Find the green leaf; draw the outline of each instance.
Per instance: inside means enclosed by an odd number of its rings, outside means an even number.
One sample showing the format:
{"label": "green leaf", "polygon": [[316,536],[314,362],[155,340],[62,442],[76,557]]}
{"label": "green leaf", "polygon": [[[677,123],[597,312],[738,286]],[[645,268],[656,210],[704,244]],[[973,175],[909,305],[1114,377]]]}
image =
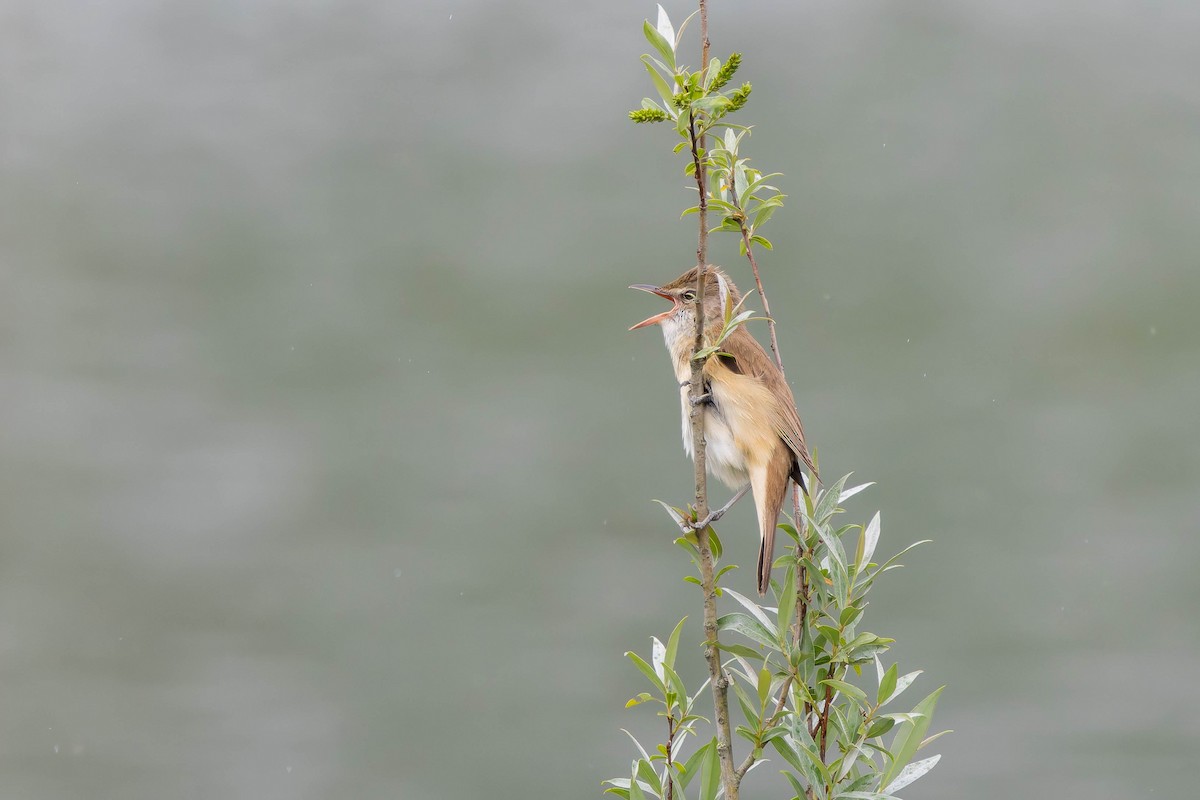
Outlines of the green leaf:
{"label": "green leaf", "polygon": [[664,664],[663,670],[665,674],[666,683],[670,690],[676,694],[679,700],[686,700],[687,696],[686,688],[682,680],[673,668]]}
{"label": "green leaf", "polygon": [[708,751],[701,765],[701,775],[700,796],[701,800],[715,800],[720,787],[720,769],[718,759],[716,737],[704,748]]}
{"label": "green leaf", "polygon": [[876,738],[883,735],[892,729],[896,721],[888,717],[880,717],[873,721],[867,731],[866,738],[871,739]]}
{"label": "green leaf", "polygon": [[673,44],[668,42],[648,21],[645,21],[643,31],[646,38],[649,42],[664,58],[669,71],[673,72],[676,68],[675,54]]}
{"label": "green leaf", "polygon": [[776,636],[755,619],[745,614],[735,612],[718,618],[718,629],[724,631],[730,631],[743,636],[765,647],[772,648],[776,647]]}
{"label": "green leaf", "polygon": [[846,628],[854,624],[862,614],[863,610],[861,607],[852,606],[848,606],[841,611],[839,623],[842,628]]}
{"label": "green leaf", "polygon": [[643,62],[654,84],[656,89],[666,104],[668,112],[674,107],[674,97],[672,88],[652,64],[649,56],[643,56]]}
{"label": "green leaf", "polygon": [[738,681],[730,681],[730,685],[734,690],[735,694],[743,713],[747,720],[757,720],[759,716],[744,689]]}
{"label": "green leaf", "polygon": [[829,678],[824,680],[820,681],[821,684],[830,686],[836,689],[846,696],[865,704],[867,701],[867,694],[860,688],[841,680],[833,678]]}
{"label": "green leaf", "polygon": [[758,235],[751,236],[751,242],[759,244],[767,250],[773,250],[773,244],[769,240],[762,236]]}
{"label": "green leaf", "polygon": [[670,635],[666,646],[664,658],[664,663],[668,666],[673,668],[675,661],[682,629],[687,618],[685,615],[677,624]]}
{"label": "green leaf", "polygon": [[747,193],[751,195],[758,191],[758,189],[763,187],[779,191],[773,188],[775,187],[766,186],[765,181],[782,175],[782,173],[772,173],[765,175],[761,175],[751,181],[747,187]]}
{"label": "green leaf", "polygon": [[916,670],[898,678],[894,690],[884,698],[883,703],[888,703],[895,699],[910,686],[915,679],[922,673],[922,670]]}
{"label": "green leaf", "polygon": [[806,761],[802,760],[798,752],[785,737],[775,737],[770,740],[770,742],[785,761],[807,778],[811,770],[808,766]]}
{"label": "green leaf", "polygon": [[778,633],[775,628],[775,625],[759,604],[732,589],[726,588],[725,592],[731,596],[748,610],[763,626],[771,634],[773,639],[777,637]]}
{"label": "green leaf", "polygon": [[803,784],[791,773],[785,770],[781,773],[788,779],[797,798],[802,798],[806,797],[806,790]]}
{"label": "green leaf", "polygon": [[912,714],[922,717],[901,724],[889,749],[893,756],[893,760],[882,775],[879,786],[881,790],[887,791],[916,752],[927,731],[939,697],[945,687],[939,687],[914,707]]}
{"label": "green leaf", "polygon": [[796,572],[794,564],[789,564],[785,577],[782,592],[779,597],[779,604],[777,616],[777,622],[778,630],[781,635],[790,628],[795,611],[798,591],[797,587]]}
{"label": "green leaf", "polygon": [[757,690],[760,704],[764,709],[767,699],[770,695],[773,676],[771,671],[764,666],[759,670]]}
{"label": "green leaf", "polygon": [[839,479],[827,490],[821,494],[814,511],[810,516],[816,521],[824,521],[833,514],[837,507],[838,498],[840,497],[841,491],[849,475],[846,475]]}
{"label": "green leaf", "polygon": [[646,796],[639,782],[635,779],[630,781],[629,793],[630,800],[646,800]]}
{"label": "green leaf", "polygon": [[877,700],[877,705],[883,705],[891,696],[895,690],[897,685],[898,665],[894,662],[883,675],[878,685]]}
{"label": "green leaf", "polygon": [[692,102],[692,107],[696,110],[711,115],[728,106],[730,102],[728,98],[718,95],[713,96],[703,97]]}
{"label": "green leaf", "polygon": [[635,697],[630,699],[625,706],[627,708],[633,707],[649,700],[654,699],[652,695],[643,691]]}
{"label": "green leaf", "polygon": [[665,694],[666,690],[666,686],[653,667],[635,653],[628,650],[625,654],[651,682],[661,692]]}
{"label": "green leaf", "polygon": [[694,752],[681,767],[677,761],[676,765],[679,772],[679,783],[685,788],[698,773],[698,769],[701,762],[707,755],[707,747],[701,747]]}
{"label": "green leaf", "polygon": [[666,503],[660,500],[655,499],[653,502],[658,503],[671,517],[675,521],[677,525],[684,526],[685,524],[685,518],[681,510]]}
{"label": "green leaf", "polygon": [[771,218],[775,210],[775,206],[766,206],[768,207],[763,207],[756,211],[752,223],[752,228],[757,229]]}
{"label": "green leaf", "polygon": [[836,628],[831,626],[818,624],[817,628],[820,633],[823,634],[826,640],[831,646],[840,643],[841,639],[841,632]]}
{"label": "green leaf", "polygon": [[736,655],[746,658],[753,658],[757,660],[763,660],[764,656],[761,652],[747,646],[741,644],[731,643],[718,643],[718,649]]}
{"label": "green leaf", "polygon": [[945,735],[953,732],[953,730],[944,730],[932,736],[926,738],[919,744],[918,750],[922,749],[929,744]]}
{"label": "green leaf", "polygon": [[657,795],[661,796],[663,792],[663,788],[659,776],[649,761],[641,759],[637,762],[637,776],[641,782],[645,782]]}

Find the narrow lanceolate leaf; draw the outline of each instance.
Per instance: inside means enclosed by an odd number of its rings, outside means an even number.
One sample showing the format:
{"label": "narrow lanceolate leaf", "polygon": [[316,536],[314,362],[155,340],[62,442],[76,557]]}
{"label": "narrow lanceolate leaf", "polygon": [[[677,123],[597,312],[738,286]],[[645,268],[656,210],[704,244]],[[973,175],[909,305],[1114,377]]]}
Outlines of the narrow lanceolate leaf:
{"label": "narrow lanceolate leaf", "polygon": [[889,794],[904,788],[918,779],[934,768],[940,759],[940,754],[907,765],[885,790]]}
{"label": "narrow lanceolate leaf", "polygon": [[888,703],[896,698],[909,687],[912,683],[922,672],[921,670],[916,670],[898,678],[894,690],[884,699],[883,703]]}
{"label": "narrow lanceolate leaf", "polygon": [[665,652],[664,663],[668,666],[673,668],[675,661],[682,628],[687,618],[686,616],[677,623],[668,640]]}
{"label": "narrow lanceolate leaf", "polygon": [[772,671],[763,666],[758,675],[757,688],[758,697],[761,706],[765,707],[766,701],[770,695],[772,682]]}
{"label": "narrow lanceolate leaf", "polygon": [[701,765],[701,777],[700,796],[701,800],[715,800],[720,788],[720,770],[718,758],[716,738],[704,747],[708,751]]}
{"label": "narrow lanceolate leaf", "polygon": [[675,32],[667,14],[661,4],[658,4],[658,12],[656,25],[656,29],[660,35],[670,43],[673,51],[675,44]]}
{"label": "narrow lanceolate leaf", "polygon": [[860,702],[865,704],[867,699],[866,693],[861,689],[844,681],[837,679],[826,679],[819,682],[829,686],[839,691],[843,694]]}
{"label": "narrow lanceolate leaf", "polygon": [[655,499],[653,502],[658,503],[671,517],[675,521],[677,525],[684,526],[685,524],[685,519],[680,510],[660,500]]}
{"label": "narrow lanceolate leaf", "polygon": [[663,664],[665,660],[666,648],[657,637],[652,637],[652,657],[651,662],[656,673],[660,680],[665,679],[663,668]]}
{"label": "narrow lanceolate leaf", "polygon": [[718,630],[735,632],[761,645],[772,648],[776,646],[776,635],[765,627],[755,619],[745,614],[735,612],[718,618]]}
{"label": "narrow lanceolate leaf", "polygon": [[898,669],[898,665],[893,663],[882,676],[878,685],[877,700],[877,704],[881,705],[891,697],[897,686]]}
{"label": "narrow lanceolate leaf", "polygon": [[867,483],[861,484],[842,491],[838,501],[839,505],[846,500],[855,495],[874,485],[874,482],[869,482]]}
{"label": "narrow lanceolate leaf", "polygon": [[629,792],[630,800],[647,800],[645,793],[640,784],[636,779],[630,781]]}
{"label": "narrow lanceolate leaf", "polygon": [[774,623],[759,604],[742,595],[734,590],[725,587],[724,592],[731,596],[742,605],[773,635],[777,635]]}
{"label": "narrow lanceolate leaf", "polygon": [[733,643],[725,643],[723,642],[718,644],[718,649],[745,658],[752,658],[758,660],[763,660],[764,654],[744,645]]}
{"label": "narrow lanceolate leaf", "polygon": [[628,651],[625,654],[634,664],[651,682],[656,688],[665,693],[666,689],[664,681],[659,676],[655,669],[643,659],[635,653]]}
{"label": "narrow lanceolate leaf", "polygon": [[649,56],[643,56],[643,62],[658,92],[664,101],[668,112],[673,106],[673,92],[670,86],[657,70],[650,62]]}
{"label": "narrow lanceolate leaf", "polygon": [[703,760],[707,755],[707,747],[701,747],[694,752],[686,761],[682,766],[676,761],[676,767],[679,772],[679,777],[678,782],[684,789],[701,770],[700,766]]}
{"label": "narrow lanceolate leaf", "polygon": [[930,724],[932,715],[943,687],[939,687],[919,703],[913,710],[913,715],[920,714],[921,717],[902,723],[892,742],[890,749],[894,759],[883,773],[879,786],[882,791],[891,786],[905,766],[909,763],[925,736]]}
{"label": "narrow lanceolate leaf", "polygon": [[641,744],[633,734],[627,730],[622,728],[621,730],[632,740],[636,747],[643,757],[644,759],[649,760],[650,756]]}
{"label": "narrow lanceolate leaf", "polygon": [[777,616],[778,622],[778,628],[780,632],[786,631],[790,628],[794,614],[798,591],[797,587],[796,574],[794,566],[789,566],[786,574],[783,591],[779,599],[779,608]]}
{"label": "narrow lanceolate leaf", "polygon": [[857,569],[861,571],[866,564],[870,562],[879,540],[880,534],[880,513],[876,512],[864,530],[860,538],[859,550],[856,560]]}
{"label": "narrow lanceolate leaf", "polygon": [[816,521],[823,521],[833,513],[836,508],[843,486],[849,475],[842,477],[831,486],[826,492],[822,493],[812,516]]}
{"label": "narrow lanceolate leaf", "polygon": [[669,42],[646,20],[643,30],[645,37],[656,50],[661,54],[665,61],[669,72],[674,72],[676,66],[673,42]]}

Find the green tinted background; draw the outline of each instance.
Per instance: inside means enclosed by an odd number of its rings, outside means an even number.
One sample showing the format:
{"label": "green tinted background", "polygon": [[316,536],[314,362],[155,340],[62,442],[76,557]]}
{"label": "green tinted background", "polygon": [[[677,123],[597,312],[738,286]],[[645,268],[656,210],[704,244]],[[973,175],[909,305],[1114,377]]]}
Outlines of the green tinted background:
{"label": "green tinted background", "polygon": [[[699,607],[667,519],[649,500],[686,501],[692,474],[680,448],[675,390],[658,333],[624,329],[660,307],[625,285],[671,278],[689,264],[695,218],[677,219],[690,200],[670,129],[632,126],[624,114],[652,89],[638,60],[652,3],[157,2],[9,2],[0,12],[0,490],[0,794],[14,798],[597,797],[601,779],[626,772],[633,751],[619,727],[654,735],[651,713],[621,707],[642,685],[622,655],[687,614],[693,644]],[[882,553],[931,537],[874,595],[869,627],[898,638],[901,669],[926,668],[911,699],[947,682],[936,723],[944,762],[906,797],[1190,797],[1200,740],[1199,517],[1200,257],[1200,8],[1192,1],[815,0],[713,4],[713,52],[744,51],[754,163],[781,172],[788,205],[769,225],[777,249],[762,260],[796,397],[826,474],[880,482],[850,505],[858,522],[883,509]],[[722,526],[733,562],[754,562],[753,515],[744,505]],[[726,236],[712,253],[746,288],[748,275]],[[776,762],[751,776],[769,784]]]}

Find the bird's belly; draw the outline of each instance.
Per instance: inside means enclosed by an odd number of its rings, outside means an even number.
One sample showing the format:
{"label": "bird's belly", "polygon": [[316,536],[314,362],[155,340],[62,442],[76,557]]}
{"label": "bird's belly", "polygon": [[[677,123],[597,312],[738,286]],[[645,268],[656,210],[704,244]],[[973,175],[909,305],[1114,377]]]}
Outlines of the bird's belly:
{"label": "bird's belly", "polygon": [[[749,480],[748,467],[743,453],[737,445],[734,433],[725,418],[711,406],[706,406],[704,422],[706,465],[709,471],[716,477],[731,488],[740,488]],[[690,411],[687,386],[681,390],[682,414],[682,432],[684,448],[689,457],[694,457]]]}

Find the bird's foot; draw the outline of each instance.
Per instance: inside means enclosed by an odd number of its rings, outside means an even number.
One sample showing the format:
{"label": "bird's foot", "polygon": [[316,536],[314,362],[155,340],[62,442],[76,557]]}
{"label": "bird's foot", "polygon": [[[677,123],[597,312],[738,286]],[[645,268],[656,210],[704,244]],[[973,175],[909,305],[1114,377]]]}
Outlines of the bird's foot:
{"label": "bird's foot", "polygon": [[751,484],[747,483],[723,506],[711,512],[702,520],[691,523],[692,530],[703,530],[721,519],[733,506],[739,500],[750,490]]}

